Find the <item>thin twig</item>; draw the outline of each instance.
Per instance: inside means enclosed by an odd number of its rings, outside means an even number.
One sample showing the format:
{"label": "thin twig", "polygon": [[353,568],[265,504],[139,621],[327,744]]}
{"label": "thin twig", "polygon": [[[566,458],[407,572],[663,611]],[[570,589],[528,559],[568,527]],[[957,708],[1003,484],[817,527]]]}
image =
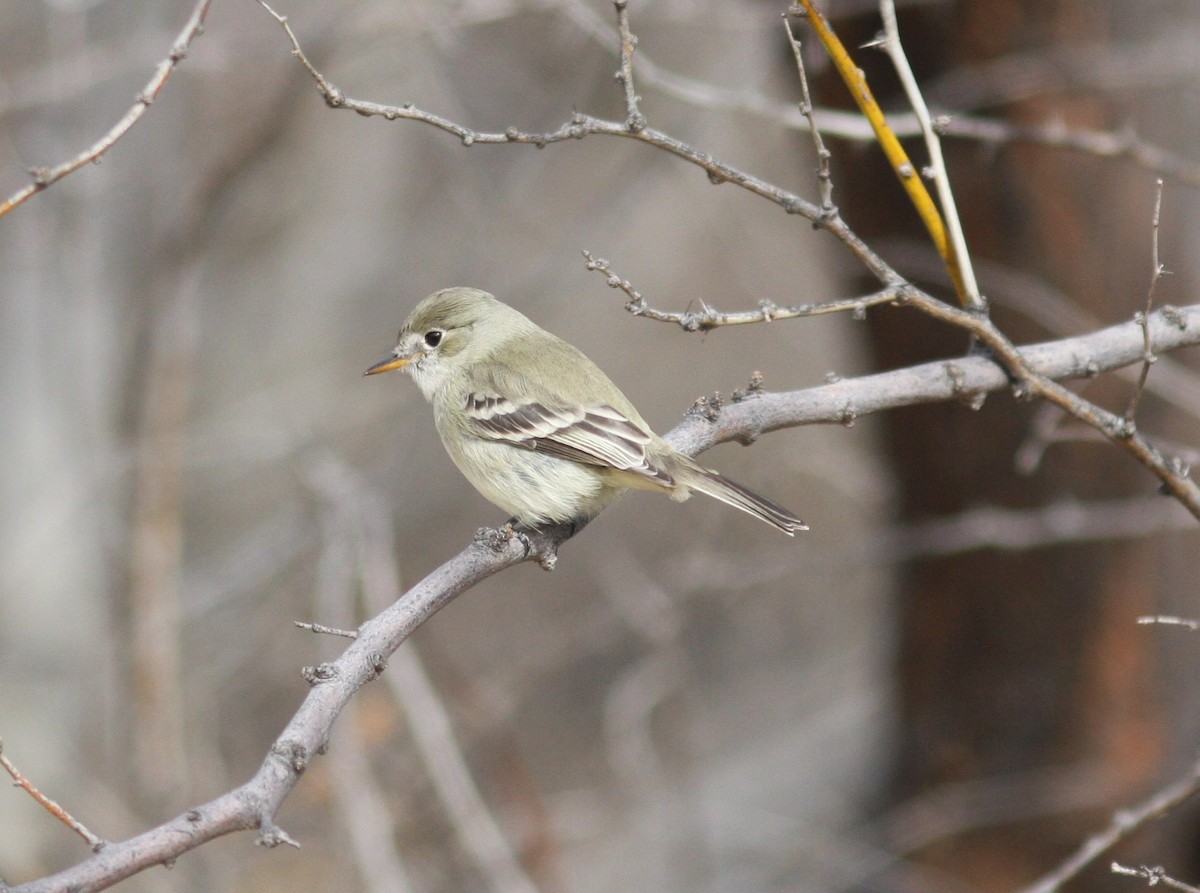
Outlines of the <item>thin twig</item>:
{"label": "thin twig", "polygon": [[864,72],[856,65],[828,22],[811,0],[799,0],[799,5],[792,8],[793,14],[807,19],[859,108],[870,123],[880,147],[925,226],[933,243],[946,266],[962,305],[969,306],[965,288],[941,214],[909,157],[888,123],[866,80]]}
{"label": "thin twig", "polygon": [[1027,550],[1056,547],[1068,543],[1107,541],[1143,537],[1170,531],[1196,532],[1195,519],[1181,510],[1177,503],[1155,494],[1118,499],[1083,501],[1065,498],[1037,508],[1013,509],[996,506],[980,506],[945,516],[897,527],[880,536],[870,552],[875,560],[908,561],[920,558],[953,555],[980,549]]}
{"label": "thin twig", "polygon": [[1193,631],[1200,631],[1200,621],[1193,619],[1167,615],[1148,615],[1137,618],[1138,625],[1168,625],[1181,626]]}
{"label": "thin twig", "polygon": [[723,326],[742,325],[850,311],[857,320],[863,318],[869,307],[900,301],[902,294],[900,288],[889,288],[857,298],[798,305],[780,306],[768,300],[760,300],[757,310],[721,312],[701,301],[701,311],[666,311],[651,306],[629,280],[624,279],[614,272],[608,259],[596,258],[588,251],[584,249],[585,269],[606,275],[608,285],[625,293],[628,298],[624,308],[634,315],[657,321],[675,324],[687,332],[707,331]]}
{"label": "thin twig", "polygon": [[880,0],[885,36],[883,45],[897,72],[907,97],[920,125],[930,159],[930,168],[940,201],[942,214],[949,237],[950,256],[947,263],[956,266],[965,292],[965,306],[976,311],[985,312],[985,306],[979,291],[941,148],[941,144],[920,88],[910,66],[899,37],[894,0]]}
{"label": "thin twig", "polygon": [[204,20],[212,0],[198,0],[166,58],[159,62],[153,75],[138,95],[134,104],[116,124],[92,145],[69,160],[53,167],[38,167],[30,170],[33,180],[30,184],[14,193],[0,205],[1,218],[36,194],[87,164],[98,160],[139,121],[151,104],[155,101],[177,65],[187,57],[192,43],[202,33]]}
{"label": "thin twig", "polygon": [[319,634],[325,634],[352,639],[357,638],[358,634],[356,630],[348,630],[325,626],[320,624],[298,621],[294,621],[294,626]]}
{"label": "thin twig", "polygon": [[[425,621],[460,594],[503,568],[527,561],[545,562],[578,530],[563,526],[507,536],[503,531],[481,530],[472,544],[438,568],[373,619],[363,624],[342,655],[307,674],[313,688],[272,746],[255,776],[243,785],[131,839],[107,845],[100,853],[55,875],[11,888],[7,893],[47,893],[71,888],[82,893],[104,889],[123,879],[234,831],[258,828],[262,844],[272,846],[291,841],[274,823],[274,816],[307,767],[324,746],[341,709],[360,687],[378,676],[391,654]],[[722,442],[753,440],[768,432],[810,423],[844,424],[861,415],[900,406],[957,399],[970,392],[1000,390],[1011,386],[1010,376],[989,357],[972,356],[853,379],[840,380],[810,390],[788,393],[757,392],[753,397],[725,404],[714,419],[702,413],[691,413],[663,439],[692,456]],[[1139,361],[1141,348],[1140,330],[1131,321],[1086,336],[1020,348],[1021,365],[1044,377],[1078,377]],[[1149,320],[1160,352],[1183,345],[1200,343],[1200,307],[1158,309]]]}
{"label": "thin twig", "polygon": [[1149,886],[1155,886],[1161,883],[1165,886],[1188,893],[1200,893],[1200,888],[1177,880],[1167,874],[1161,866],[1142,866],[1135,868],[1123,865],[1114,861],[1109,868],[1115,874],[1136,877],[1146,880]]}
{"label": "thin twig", "polygon": [[1197,762],[1186,775],[1155,793],[1139,804],[1115,813],[1106,828],[1087,839],[1074,854],[1032,885],[1024,889],[1021,893],[1052,893],[1117,844],[1139,830],[1148,823],[1171,811],[1190,798],[1200,789],[1200,762]]}
{"label": "thin twig", "polygon": [[[390,120],[418,120],[460,137],[464,145],[525,143],[539,146],[601,134],[637,139],[703,168],[713,183],[731,182],[823,227],[841,241],[886,289],[897,288],[897,299],[942,322],[965,330],[993,355],[1009,373],[1016,395],[1023,399],[1041,398],[1057,405],[1127,451],[1162,482],[1164,488],[1200,520],[1200,488],[1188,478],[1189,469],[1185,461],[1165,455],[1137,432],[1133,423],[1088,402],[1030,368],[1023,360],[1021,351],[989,319],[973,311],[959,310],[908,283],[839,217],[827,218],[821,208],[779,187],[725,163],[669,135],[648,127],[633,133],[623,124],[576,113],[556,131],[537,134],[509,128],[503,132],[480,132],[408,104],[392,106],[350,98],[328,81],[304,54],[286,18],[275,12],[264,0],[258,1],[286,32],[295,54],[331,107],[349,109],[365,116],[381,115]],[[877,127],[879,137],[891,160],[904,159],[897,171],[919,210],[944,259],[948,257],[948,242],[940,214],[883,117],[859,71],[810,0],[800,0],[808,10],[815,29],[863,109]],[[1164,308],[1164,318],[1178,317],[1177,308]],[[956,281],[956,291],[965,301],[962,281]],[[948,267],[953,279],[957,267]]]}
{"label": "thin twig", "polygon": [[15,766],[3,753],[3,739],[0,737],[0,766],[12,777],[14,784],[27,792],[39,804],[52,815],[81,837],[94,852],[98,852],[107,844],[104,840],[93,833],[59,804],[41,792],[31,781],[21,774]]}
{"label": "thin twig", "polygon": [[1132,423],[1141,397],[1144,392],[1150,369],[1157,360],[1153,352],[1149,331],[1146,321],[1152,309],[1156,287],[1165,270],[1159,259],[1159,229],[1163,183],[1162,179],[1157,179],[1156,183],[1154,208],[1152,220],[1152,274],[1144,309],[1135,315],[1135,319],[1143,329],[1144,341],[1144,358],[1138,381],[1132,394],[1125,413],[1126,421]]}
{"label": "thin twig", "polygon": [[665,133],[648,127],[632,132],[625,122],[607,120],[577,112],[554,131],[530,132],[511,126],[502,131],[479,131],[407,103],[391,105],[349,97],[318,70],[304,53],[286,17],[278,13],[264,0],[257,1],[281,26],[292,46],[292,53],[312,78],[328,107],[352,111],[364,117],[379,116],[391,121],[409,120],[422,122],[454,136],[465,146],[522,144],[538,147],[583,139],[589,136],[612,136],[636,140],[667,152],[702,169],[713,184],[732,183],[781,207],[788,213],[804,218],[835,235],[855,256],[867,271],[886,285],[900,285],[904,280],[870,248],[839,216],[830,219],[818,205],[697,149]]}
{"label": "thin twig", "polygon": [[620,67],[616,75],[618,82],[622,85],[626,102],[626,128],[635,133],[645,129],[646,119],[639,107],[640,98],[637,94],[634,82],[632,64],[633,55],[637,44],[637,38],[631,31],[628,13],[628,0],[614,0],[620,43]]}
{"label": "thin twig", "polygon": [[[1144,170],[1193,185],[1200,185],[1200,165],[1143,139],[1132,128],[1110,131],[1069,128],[1062,120],[1040,124],[1019,124],[971,115],[959,103],[955,115],[936,118],[936,128],[943,136],[993,146],[1032,144],[1109,159],[1126,160]],[[815,106],[810,117],[794,105],[746,88],[730,88],[684,76],[663,66],[639,49],[638,82],[696,107],[750,114],[795,130],[808,130],[817,123],[827,136],[854,142],[875,142],[875,133],[861,115],[846,110]],[[581,0],[558,0],[554,6],[601,46],[619,53],[619,42],[608,23]],[[914,113],[894,113],[888,117],[890,128],[901,138],[921,135],[921,127]],[[1136,57],[1170,58],[1170,52],[1158,42],[1115,50]],[[1104,45],[1104,58],[1111,58],[1115,48]],[[991,97],[985,104],[990,108],[1002,103]],[[1096,65],[1090,60],[1079,67],[1093,69]]]}
{"label": "thin twig", "polygon": [[809,130],[812,137],[818,161],[818,180],[821,198],[821,208],[828,217],[836,216],[837,210],[832,201],[833,183],[831,169],[831,154],[825,145],[814,116],[814,108],[809,89],[803,58],[801,43],[795,34],[785,14],[782,21],[795,60],[802,93],[801,113],[809,121]]}
{"label": "thin twig", "polygon": [[[381,789],[372,768],[356,701],[348,702],[343,728],[330,752],[329,770],[334,781],[333,796],[353,852],[364,893],[408,893],[413,889],[398,843],[398,835],[390,797]],[[365,525],[357,501],[345,497],[343,465],[336,458],[321,456],[306,462],[306,481],[323,498],[319,514],[321,537],[313,596],[313,609],[324,616],[338,616],[353,612],[356,594],[360,588],[357,556]]]}

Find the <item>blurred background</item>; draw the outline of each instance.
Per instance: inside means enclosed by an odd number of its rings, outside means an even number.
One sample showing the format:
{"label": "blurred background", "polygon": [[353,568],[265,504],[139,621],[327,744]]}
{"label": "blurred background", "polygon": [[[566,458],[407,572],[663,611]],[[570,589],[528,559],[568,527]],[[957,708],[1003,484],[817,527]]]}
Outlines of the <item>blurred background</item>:
{"label": "blurred background", "polygon": [[[352,628],[504,515],[472,491],[443,454],[425,401],[400,375],[363,380],[417,300],[448,284],[487,288],[594,357],[662,432],[699,396],[744,387],[756,369],[773,391],[964,352],[966,340],[900,309],[733,328],[700,336],[632,317],[579,252],[605,257],[657,307],[736,309],[824,300],[870,290],[837,242],[770,204],[645,145],[598,137],[546,147],[464,145],[428,126],[331,112],[294,59],[280,27],[252,0],[215,0],[202,35],[140,124],[104,157],[0,219],[0,726],[6,756],[104,839],[123,839],[248,779],[307,690],[299,669],[339,653],[339,642],[294,628],[296,619]],[[1199,615],[1195,526],[1130,459],[1038,406],[995,395],[977,413],[959,404],[907,410],[841,427],[795,429],[707,454],[705,461],[796,510],[813,528],[793,542],[708,499],[680,505],[634,493],[565,546],[553,575],[523,565],[473,588],[420,630],[352,704],[278,819],[304,849],[258,850],[249,834],[225,838],[121,885],[128,890],[596,891],[1003,890],[1034,880],[1122,807],[1186,771],[1200,742],[1193,684],[1200,644],[1179,629],[1137,627],[1142,613]],[[1007,123],[1132,133],[1185,157],[1195,141],[1200,16],[1189,2],[926,2],[902,4],[901,28],[932,103]],[[494,0],[302,3],[280,4],[313,62],[351,96],[426,109],[479,129],[553,130],[575,110],[622,119],[610,4],[596,0]],[[1137,164],[1036,145],[1014,129],[1002,141],[948,144],[960,207],[999,321],[1020,342],[1076,334],[1128,318],[1146,299],[1155,172]],[[634,1],[644,111],[652,126],[798,194],[817,196],[811,138],[790,125],[801,93],[776,3]],[[70,158],[114,124],[166,54],[192,6],[124,0],[4,0],[0,22],[0,192],[24,186],[26,169]],[[938,289],[920,230],[874,148],[828,134],[842,214],[905,272]],[[87,849],[18,790],[0,793],[0,877],[14,884],[80,861]],[[1186,457],[1198,441],[1199,387],[1185,352],[1156,366],[1139,421]],[[1197,194],[1184,173],[1165,183],[1159,302],[1191,303]],[[1197,877],[1195,817],[1185,810],[1133,839],[1119,855]],[[829,9],[852,47],[879,29],[874,4],[842,2]],[[845,94],[801,29],[817,100],[844,106]],[[1119,411],[1131,386],[1115,376],[1086,385],[1087,395]],[[894,92],[884,59],[861,52],[882,98]],[[1103,862],[1077,889],[1116,889]],[[1085,525],[1046,524],[1046,509],[1067,506]]]}

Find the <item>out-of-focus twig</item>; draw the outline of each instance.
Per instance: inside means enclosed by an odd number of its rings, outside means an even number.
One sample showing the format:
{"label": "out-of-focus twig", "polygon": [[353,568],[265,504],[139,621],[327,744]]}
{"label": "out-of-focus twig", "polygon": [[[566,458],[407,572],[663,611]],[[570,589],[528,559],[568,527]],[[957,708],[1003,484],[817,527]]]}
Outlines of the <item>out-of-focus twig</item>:
{"label": "out-of-focus twig", "polygon": [[1047,548],[1069,543],[1105,541],[1143,537],[1170,531],[1197,531],[1195,519],[1179,508],[1178,504],[1156,494],[1129,498],[1087,502],[1060,500],[1038,508],[1016,509],[994,506],[981,506],[950,515],[903,526],[883,534],[872,554],[877,557],[900,561],[935,556],[947,556],[981,549],[1020,550]]}
{"label": "out-of-focus twig", "polygon": [[1200,620],[1179,617],[1167,615],[1150,615],[1137,618],[1137,623],[1141,625],[1168,625],[1181,626],[1192,631],[1200,631]]}
{"label": "out-of-focus twig", "polygon": [[1200,788],[1200,762],[1196,762],[1186,775],[1156,792],[1140,803],[1115,813],[1107,827],[1087,839],[1077,851],[1053,870],[1025,889],[1021,893],[1054,893],[1103,854],[1153,820],[1169,812],[1193,796]]}
{"label": "out-of-focus twig", "polygon": [[[333,797],[353,850],[362,888],[367,893],[408,893],[412,888],[397,841],[396,824],[387,794],[375,776],[361,732],[357,702],[350,701],[342,730],[329,754]],[[354,503],[343,497],[344,489],[338,485],[345,476],[342,464],[334,458],[310,461],[307,480],[324,499],[320,516],[322,539],[314,595],[314,610],[326,616],[344,616],[352,612],[358,583],[358,553],[364,532],[363,521]]]}
{"label": "out-of-focus twig", "polygon": [[153,75],[138,95],[134,104],[117,123],[96,142],[72,158],[55,166],[34,168],[30,173],[33,179],[30,184],[14,193],[0,204],[0,217],[4,216],[37,193],[89,163],[97,161],[138,122],[158,96],[178,64],[188,56],[192,42],[203,32],[203,24],[212,0],[198,0],[169,53],[157,66]]}
{"label": "out-of-focus twig", "polygon": [[[411,642],[391,658],[384,680],[406,716],[416,748],[443,805],[453,821],[461,844],[479,871],[497,893],[537,893],[537,887],[520,864],[473,779],[448,713]],[[352,469],[331,457],[313,467],[310,477],[326,497],[335,502],[338,514],[350,517],[342,526],[351,530],[355,542],[348,544],[354,553],[366,608],[373,614],[401,600],[400,572],[393,553],[393,529],[388,508],[377,492]]]}

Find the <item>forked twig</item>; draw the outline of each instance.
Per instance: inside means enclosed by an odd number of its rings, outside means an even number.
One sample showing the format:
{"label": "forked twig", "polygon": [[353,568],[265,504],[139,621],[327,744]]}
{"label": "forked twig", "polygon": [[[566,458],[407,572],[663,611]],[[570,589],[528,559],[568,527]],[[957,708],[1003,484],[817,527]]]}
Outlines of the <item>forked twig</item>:
{"label": "forked twig", "polygon": [[986,308],[979,291],[957,208],[941,149],[941,144],[929,112],[900,40],[894,0],[881,0],[881,10],[884,26],[883,46],[895,68],[905,91],[908,101],[918,120],[929,155],[932,178],[937,189],[949,240],[950,264],[958,269],[964,291],[962,295],[965,306],[983,313]]}
{"label": "forked twig", "polygon": [[935,247],[945,263],[961,303],[965,307],[971,306],[958,262],[940,212],[924,184],[917,169],[887,122],[885,114],[874,97],[863,72],[854,62],[828,22],[811,0],[799,0],[799,4],[792,8],[794,14],[807,19],[860,109],[869,121],[882,150],[926,228]]}

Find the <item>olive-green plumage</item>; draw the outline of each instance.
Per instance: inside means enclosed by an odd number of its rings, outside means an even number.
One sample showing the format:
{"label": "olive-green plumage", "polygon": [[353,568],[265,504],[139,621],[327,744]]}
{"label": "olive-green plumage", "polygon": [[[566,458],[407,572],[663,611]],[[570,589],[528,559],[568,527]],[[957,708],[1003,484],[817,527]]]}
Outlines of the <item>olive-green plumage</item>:
{"label": "olive-green plumage", "polygon": [[418,304],[404,325],[392,355],[367,371],[369,375],[401,368],[409,373],[432,405],[439,434],[452,460],[481,494],[528,525],[593,517],[627,488],[653,489],[683,501],[694,489],[733,505],[790,535],[806,526],[786,509],[701,466],[657,436],[618,388],[581,352],[489,294],[472,288],[445,288]]}

